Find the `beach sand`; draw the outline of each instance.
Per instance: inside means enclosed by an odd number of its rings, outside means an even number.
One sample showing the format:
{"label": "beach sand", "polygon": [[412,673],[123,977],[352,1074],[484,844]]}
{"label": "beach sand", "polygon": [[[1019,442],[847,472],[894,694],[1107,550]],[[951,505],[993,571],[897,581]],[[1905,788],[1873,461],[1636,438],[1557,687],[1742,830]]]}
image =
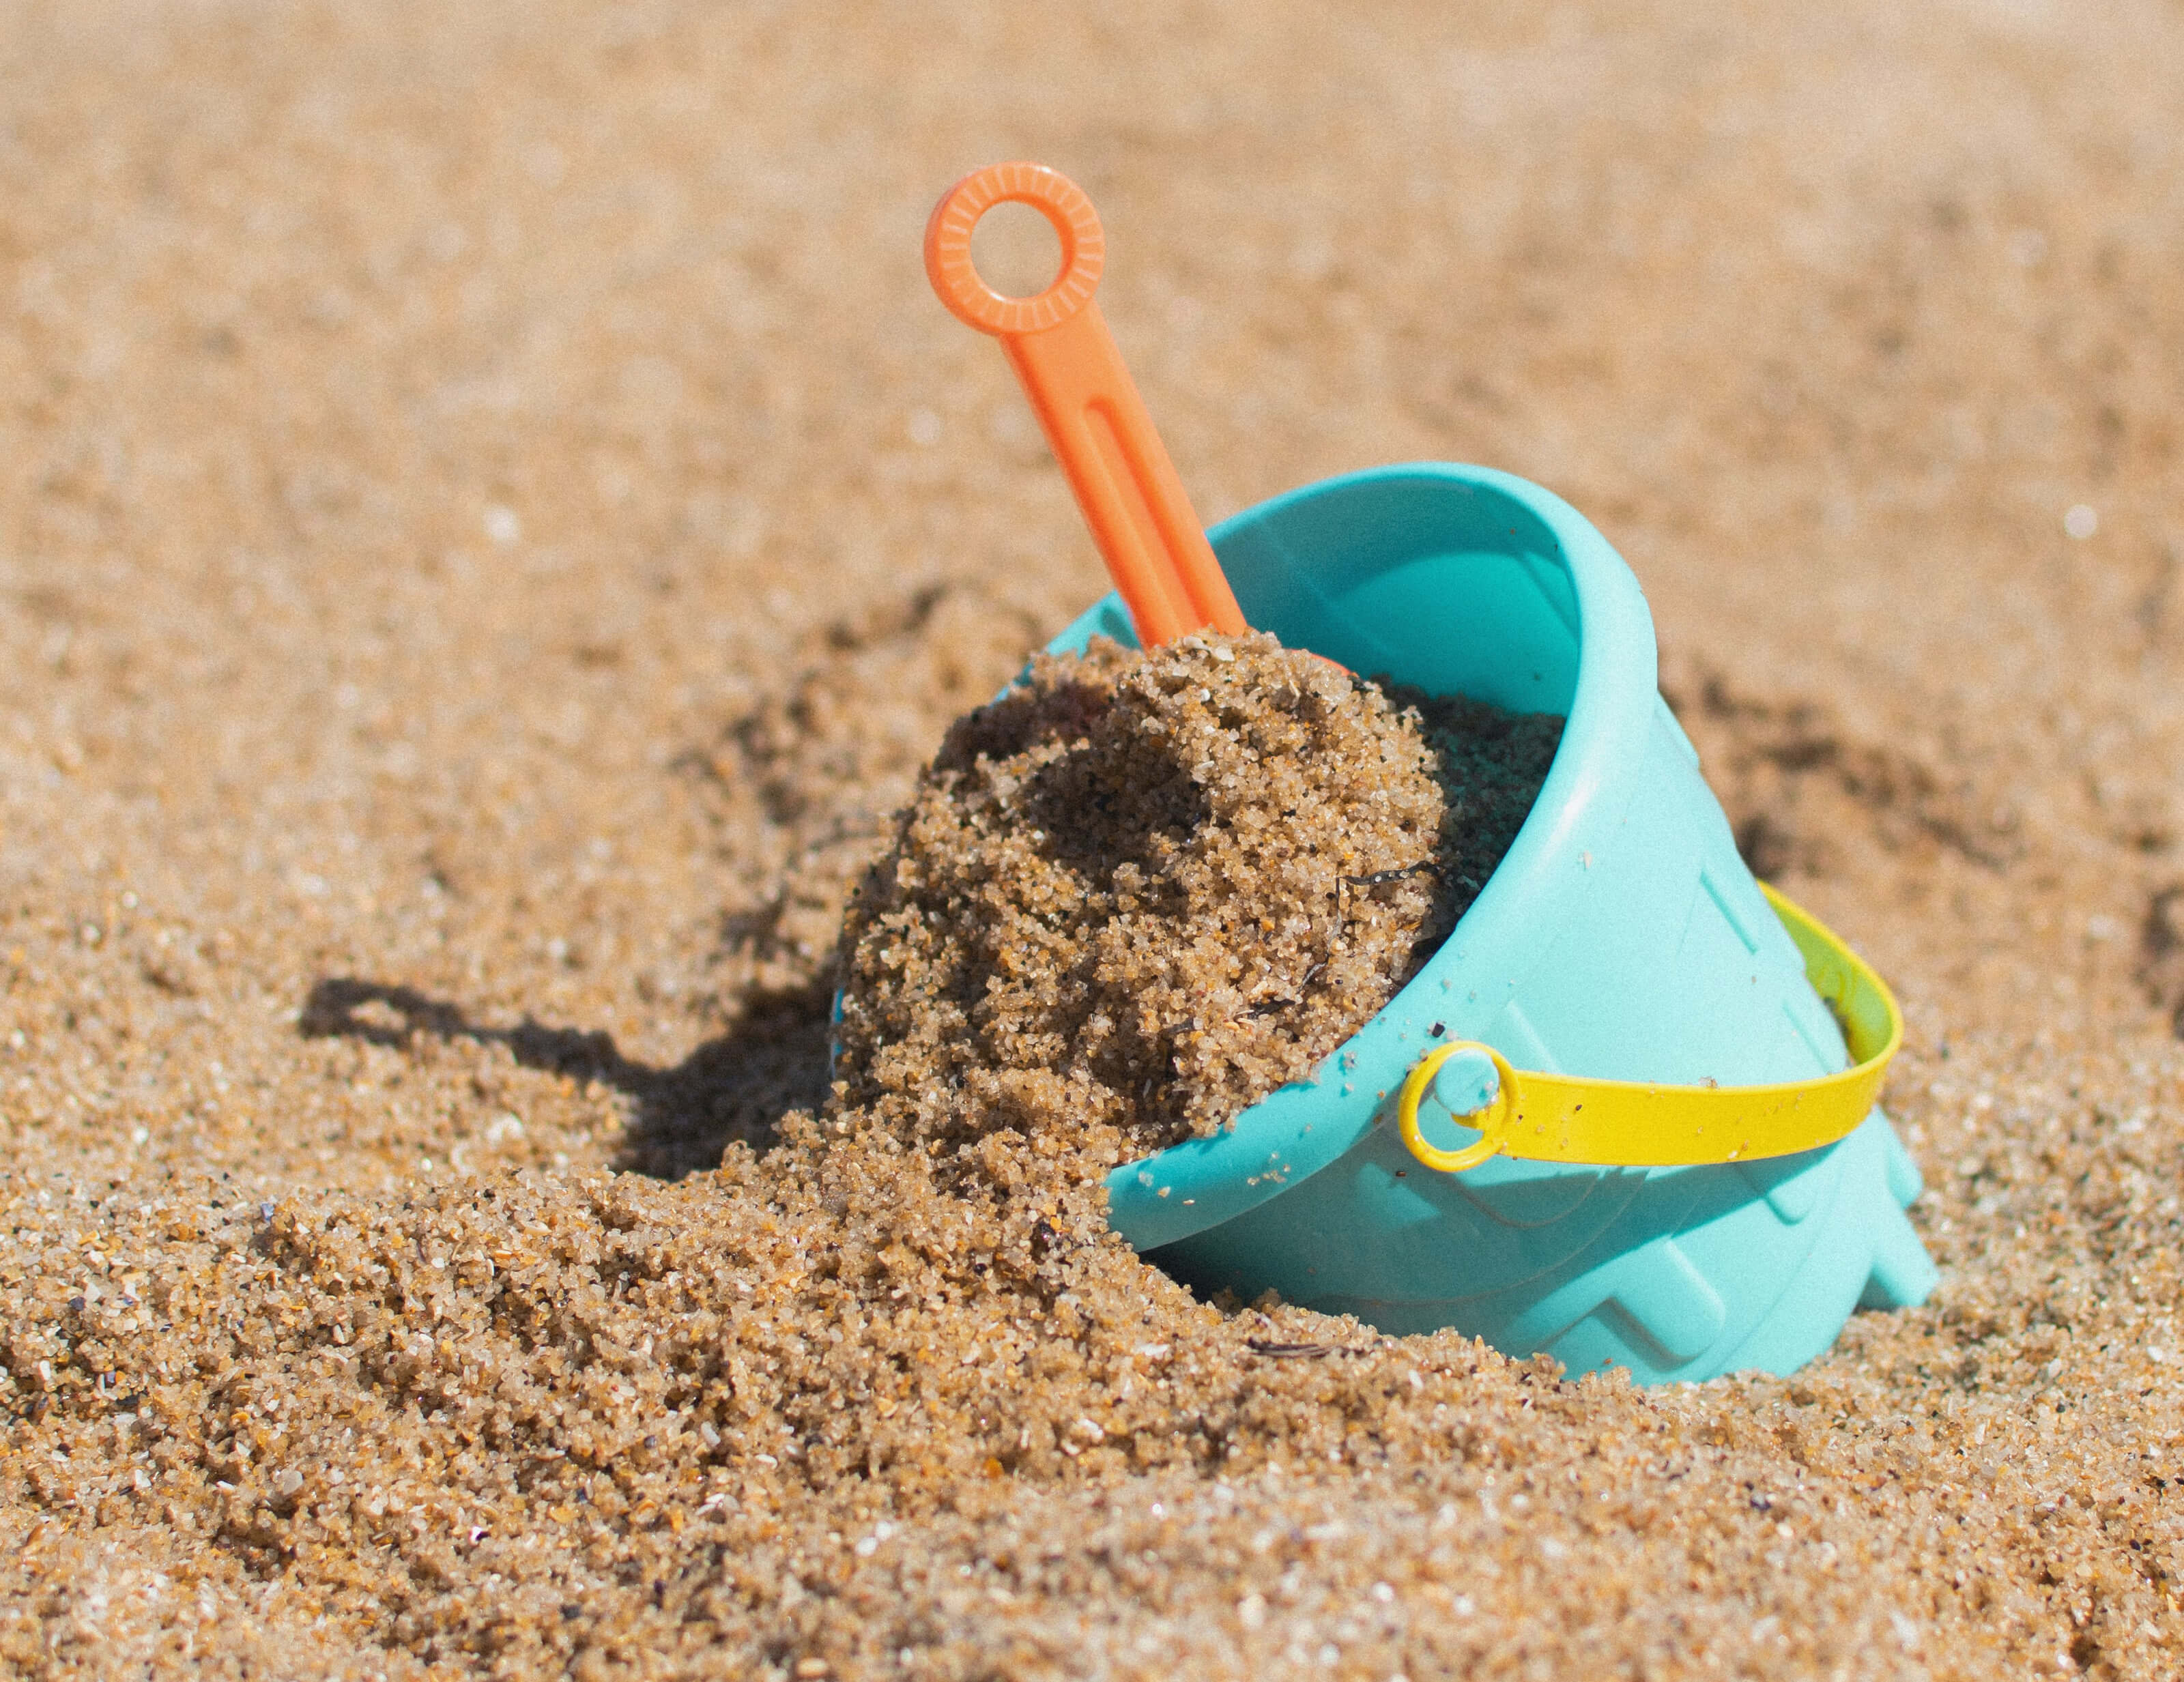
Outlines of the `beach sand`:
{"label": "beach sand", "polygon": [[[26,1674],[279,1675],[2168,1677],[2184,1667],[2184,15],[2173,5],[1524,6],[964,8],[150,5],[0,3],[0,1664]],[[1909,1028],[1886,1098],[1928,1184],[1913,1214],[1944,1276],[1925,1308],[1862,1316],[1805,1372],[1653,1391],[1299,1312],[1196,1303],[1083,1218],[976,1245],[921,1191],[869,1254],[842,1248],[829,1210],[891,1190],[798,1119],[824,1097],[827,1000],[844,898],[944,734],[1105,585],[1001,357],[930,298],[917,245],[933,199],[963,170],[1010,154],[1050,161],[1092,193],[1110,241],[1101,304],[1206,520],[1335,471],[1414,457],[1489,462],[1566,496],[1631,560],[1658,621],[1664,681],[1755,866],[1853,940],[1900,991]],[[903,1281],[882,1312],[844,1284],[879,1267]]]}

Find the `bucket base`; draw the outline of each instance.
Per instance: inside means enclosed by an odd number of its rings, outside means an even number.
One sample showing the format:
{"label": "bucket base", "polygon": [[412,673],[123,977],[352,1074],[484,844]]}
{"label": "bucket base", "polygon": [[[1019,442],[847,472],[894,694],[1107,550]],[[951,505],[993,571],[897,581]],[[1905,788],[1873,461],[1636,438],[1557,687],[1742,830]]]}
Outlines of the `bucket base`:
{"label": "bucket base", "polygon": [[[1702,1379],[1749,1368],[1785,1376],[1825,1351],[1854,1309],[1917,1306],[1932,1291],[1939,1275],[1903,1211],[1921,1191],[1920,1177],[1886,1117],[1878,1111],[1849,1138],[1821,1151],[1739,1167],[1631,1172],[1630,1195],[1590,1244],[1547,1272],[1499,1290],[1468,1296],[1362,1297],[1317,1289],[1325,1228],[1291,1198],[1316,1202],[1312,1179],[1223,1226],[1149,1252],[1146,1258],[1203,1295],[1227,1289],[1247,1297],[1272,1286],[1284,1300],[1327,1313],[1349,1314],[1391,1335],[1452,1328],[1518,1358],[1546,1352],[1571,1374],[1621,1367],[1641,1384]],[[1750,1286],[1787,1281],[1763,1300]]]}

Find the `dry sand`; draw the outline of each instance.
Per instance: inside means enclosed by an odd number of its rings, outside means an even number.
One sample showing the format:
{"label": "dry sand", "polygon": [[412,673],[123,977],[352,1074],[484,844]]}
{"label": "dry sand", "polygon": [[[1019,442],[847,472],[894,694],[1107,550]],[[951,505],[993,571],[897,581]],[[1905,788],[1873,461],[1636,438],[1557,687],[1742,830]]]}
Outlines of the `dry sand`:
{"label": "dry sand", "polygon": [[[997,8],[8,4],[0,42],[0,1078],[8,1133],[0,1223],[0,1663],[28,1674],[993,1675],[2170,1675],[2184,1666],[2184,17],[2171,5],[1385,7]],[[845,890],[944,729],[1100,588],[1096,566],[999,358],[925,294],[916,247],[926,208],[958,172],[1009,153],[1049,159],[1091,190],[1111,235],[1103,303],[1206,518],[1337,470],[1421,455],[1496,463],[1568,495],[1638,568],[1661,624],[1666,682],[1755,862],[1860,944],[1903,994],[1911,1034],[1888,1097],[1930,1184],[1914,1214],[1945,1275],[1925,1309],[1862,1317],[1804,1373],[1646,1394],[1303,1314],[1200,1306],[1092,1233],[1056,1230],[1006,1306],[982,1256],[909,1197],[893,1252],[826,1254],[811,1223],[854,1186],[766,1178],[780,1117],[821,1095],[827,964]],[[842,1277],[901,1268],[883,1335]]]}

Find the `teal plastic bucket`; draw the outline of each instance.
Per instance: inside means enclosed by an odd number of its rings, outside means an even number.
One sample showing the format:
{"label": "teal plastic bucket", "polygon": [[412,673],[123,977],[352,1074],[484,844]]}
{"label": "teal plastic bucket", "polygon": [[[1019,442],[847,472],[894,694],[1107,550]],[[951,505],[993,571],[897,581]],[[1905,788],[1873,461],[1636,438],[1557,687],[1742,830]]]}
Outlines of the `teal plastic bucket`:
{"label": "teal plastic bucket", "polygon": [[[1672,1168],[1578,1167],[1498,1157],[1460,1175],[1426,1168],[1400,1139],[1391,1100],[1412,1063],[1446,1039],[1483,1041],[1523,1069],[1627,1080],[1736,1085],[1809,1079],[1847,1066],[1843,1035],[1745,865],[1688,740],[1658,693],[1653,623],[1635,577],[1597,531],[1563,500],[1527,482],[1485,468],[1424,463],[1373,470],[1312,485],[1240,514],[1208,533],[1251,624],[1360,671],[1568,721],[1532,815],[1485,889],[1422,972],[1307,1081],[1284,1087],[1243,1113],[1230,1131],[1123,1166],[1109,1177],[1111,1223],[1150,1260],[1197,1289],[1279,1296],[1398,1334],[1453,1327],[1519,1357],[1546,1351],[1572,1372],[1621,1365],[1643,1383],[1694,1379],[1746,1367],[1787,1373],[1829,1346],[1853,1309],[1921,1302],[1937,1275],[1903,1210],[1920,1190],[1919,1174],[1880,1111],[1836,1145],[1770,1161]],[[1127,610],[1110,595],[1050,645],[1078,651],[1095,633],[1135,643]],[[1421,1113],[1428,1138],[1448,1146],[1474,1138],[1430,1094]],[[1468,1111],[1452,1066],[1434,1085]]]}

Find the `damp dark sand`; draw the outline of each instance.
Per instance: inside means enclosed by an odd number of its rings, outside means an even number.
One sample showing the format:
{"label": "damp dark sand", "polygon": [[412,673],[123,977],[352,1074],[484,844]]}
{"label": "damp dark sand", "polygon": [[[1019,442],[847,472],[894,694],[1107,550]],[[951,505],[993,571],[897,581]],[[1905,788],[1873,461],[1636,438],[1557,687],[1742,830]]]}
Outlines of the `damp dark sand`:
{"label": "damp dark sand", "polygon": [[1014,1134],[1046,1160],[1039,1178],[1097,1176],[1118,1161],[1218,1131],[1282,1083],[1303,1079],[1396,994],[1450,932],[1516,837],[1552,762],[1563,721],[1382,688],[1311,654],[1258,635],[1190,637],[1145,655],[1100,641],[1084,658],[1039,656],[1021,684],[956,723],[853,899],[843,938],[841,1022],[831,1109],[928,1150],[972,1156]]}

